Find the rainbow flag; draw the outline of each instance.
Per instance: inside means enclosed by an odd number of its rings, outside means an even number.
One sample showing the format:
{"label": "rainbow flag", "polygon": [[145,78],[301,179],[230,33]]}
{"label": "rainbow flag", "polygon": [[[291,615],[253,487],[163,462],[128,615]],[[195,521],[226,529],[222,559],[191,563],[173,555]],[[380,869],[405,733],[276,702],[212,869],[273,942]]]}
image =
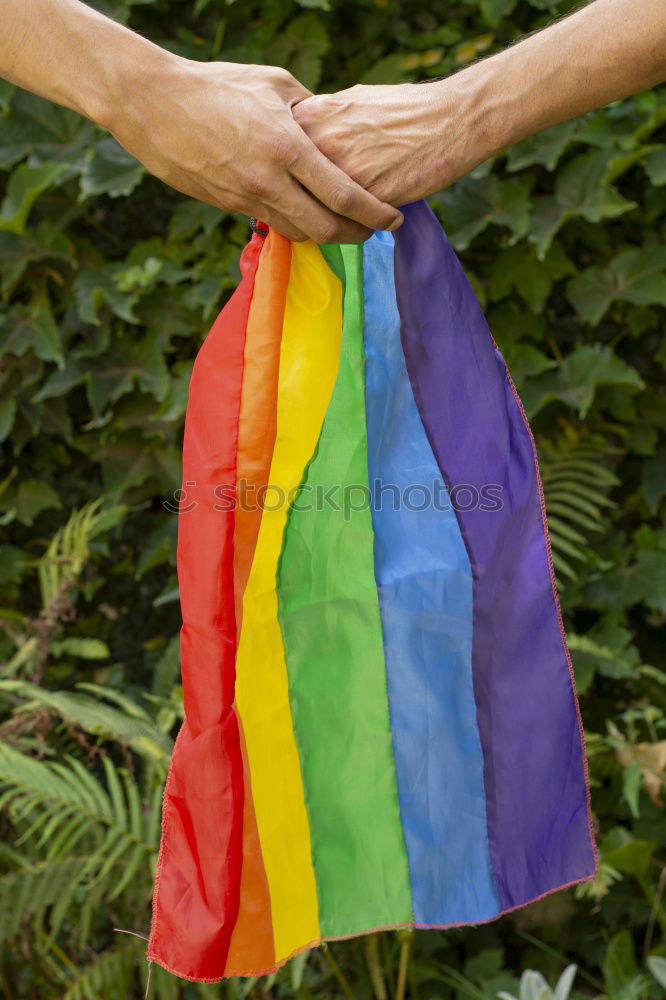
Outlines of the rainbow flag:
{"label": "rainbow flag", "polygon": [[185,433],[177,550],[182,612],[181,648],[185,709],[166,784],[148,958],[185,979],[203,982],[271,973],[296,954],[323,942],[390,928],[440,928],[481,924],[566,886],[592,878],[598,868],[581,718],[556,592],[534,441],[516,390],[461,266],[426,202],[406,207],[406,222],[394,235],[378,232],[363,246],[323,247],[255,233],[241,256],[242,281],[210,331],[193,366]]}

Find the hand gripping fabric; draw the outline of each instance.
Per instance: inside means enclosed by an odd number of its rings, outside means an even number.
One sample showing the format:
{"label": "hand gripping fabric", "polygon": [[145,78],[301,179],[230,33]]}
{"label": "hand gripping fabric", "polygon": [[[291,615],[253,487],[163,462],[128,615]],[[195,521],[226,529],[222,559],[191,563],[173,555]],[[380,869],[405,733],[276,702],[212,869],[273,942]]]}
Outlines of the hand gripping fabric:
{"label": "hand gripping fabric", "polygon": [[177,740],[166,785],[148,958],[183,978],[201,982],[270,973],[306,947],[383,928],[440,928],[480,924],[596,874],[598,859],[591,815],[583,730],[556,592],[534,441],[516,390],[456,256],[426,202],[406,207],[404,224],[395,234],[377,233],[363,246],[320,247],[256,232],[242,254],[242,281],[209,333],[193,368],[185,431],[178,553],[182,614],[181,653],[186,718]]}

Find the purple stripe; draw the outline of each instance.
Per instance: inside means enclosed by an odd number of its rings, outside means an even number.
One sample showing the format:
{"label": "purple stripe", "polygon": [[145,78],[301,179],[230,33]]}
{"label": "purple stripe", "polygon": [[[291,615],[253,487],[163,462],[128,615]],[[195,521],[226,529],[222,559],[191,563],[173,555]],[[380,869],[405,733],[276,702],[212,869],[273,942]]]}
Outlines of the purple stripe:
{"label": "purple stripe", "polygon": [[[493,341],[478,302],[434,214],[424,201],[405,207],[408,223],[395,233],[395,274],[403,347],[416,402],[439,467],[453,497],[473,571],[473,681],[483,755],[490,851],[503,910],[514,907],[559,887],[592,876],[598,863],[592,831],[582,729],[552,578],[549,547],[544,529],[540,488],[531,433],[502,358]],[[498,503],[487,492],[493,486]]]}

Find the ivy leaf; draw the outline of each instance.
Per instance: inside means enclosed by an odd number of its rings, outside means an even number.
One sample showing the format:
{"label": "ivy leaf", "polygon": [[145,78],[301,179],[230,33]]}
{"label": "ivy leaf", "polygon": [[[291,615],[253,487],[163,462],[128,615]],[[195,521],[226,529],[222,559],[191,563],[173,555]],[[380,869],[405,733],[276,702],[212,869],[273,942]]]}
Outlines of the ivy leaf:
{"label": "ivy leaf", "polygon": [[633,838],[625,829],[617,828],[611,831],[604,839],[602,847],[602,854],[604,862],[621,871],[639,877],[643,876],[648,868],[657,846],[656,842]]}
{"label": "ivy leaf", "polygon": [[169,389],[160,406],[151,419],[157,420],[176,421],[181,419],[185,414],[187,403],[193,363],[189,361],[177,362],[173,369],[173,375],[171,379]]}
{"label": "ivy leaf", "polygon": [[9,108],[11,99],[16,89],[14,85],[5,80],[0,80],[0,111],[5,111]]}
{"label": "ivy leaf", "polygon": [[597,606],[609,608],[614,611],[642,604],[660,614],[666,614],[666,551],[639,551],[635,561],[627,566],[618,567],[590,585],[589,590],[591,601]]}
{"label": "ivy leaf", "polygon": [[666,146],[662,146],[648,153],[643,164],[647,174],[652,184],[659,186],[666,184]]}
{"label": "ivy leaf", "polygon": [[598,324],[614,300],[621,300],[637,305],[666,305],[666,247],[646,247],[628,251],[619,255],[605,268],[588,268],[571,280],[567,289],[567,296],[580,316],[594,326]]}
{"label": "ivy leaf", "polygon": [[507,153],[507,168],[508,172],[514,172],[536,164],[545,166],[548,171],[552,171],[580,128],[580,123],[573,120],[549,128],[511,147]]}
{"label": "ivy leaf", "polygon": [[97,449],[96,456],[101,465],[105,492],[112,498],[120,497],[131,489],[142,487],[152,478],[156,484],[158,493],[167,498],[181,483],[181,460],[180,451],[174,446],[152,446],[147,449],[145,439],[139,434],[133,433],[123,439],[107,443]]}
{"label": "ivy leaf", "polygon": [[136,342],[128,342],[127,338],[114,340],[110,352],[98,359],[89,374],[88,387],[88,395],[91,406],[96,413],[102,412],[106,406],[132,390],[135,384],[159,401],[164,399],[169,389],[170,379],[164,356],[158,345],[155,335],[149,335]]}
{"label": "ivy leaf", "polygon": [[330,47],[330,40],[325,26],[316,13],[312,12],[297,17],[291,21],[284,32],[267,48],[266,53],[268,61],[289,69],[296,78],[306,87],[311,90],[315,89],[320,79],[323,57]]}
{"label": "ivy leaf", "polygon": [[73,263],[69,242],[63,234],[54,234],[47,236],[40,225],[35,234],[20,235],[7,232],[0,232],[0,289],[3,299],[7,299],[21,279],[30,263],[46,260],[60,261],[69,264]]}
{"label": "ivy leaf", "polygon": [[105,302],[116,315],[130,323],[138,323],[138,319],[133,310],[139,298],[138,292],[134,291],[126,293],[120,291],[115,277],[118,269],[116,264],[108,264],[100,267],[87,269],[79,274],[74,283],[74,292],[80,317],[85,322],[100,326],[99,312]]}
{"label": "ivy leaf", "polygon": [[515,9],[517,5],[517,0],[482,0],[480,5],[483,16],[490,27],[496,27],[501,21],[505,17],[511,14]]}
{"label": "ivy leaf", "polygon": [[615,355],[610,347],[595,344],[580,346],[565,358],[558,370],[529,381],[523,390],[523,401],[529,416],[533,415],[549,402],[558,400],[575,409],[580,417],[584,417],[589,411],[599,387],[612,386],[635,392],[645,386],[637,371]]}
{"label": "ivy leaf", "polygon": [[465,177],[446,190],[434,196],[433,200],[452,244],[458,250],[466,249],[475,237],[486,229],[490,223],[508,228],[511,233],[510,244],[515,243],[526,235],[529,228],[530,196],[529,187],[524,181],[500,179],[493,174],[481,178]]}
{"label": "ivy leaf", "polygon": [[48,509],[58,508],[62,506],[60,499],[51,485],[43,481],[33,480],[26,480],[19,486],[12,505],[14,509],[16,519],[21,523],[27,526],[31,525],[39,514]]}
{"label": "ivy leaf", "polygon": [[647,504],[652,514],[656,514],[662,500],[666,494],[666,448],[662,448],[659,452],[644,463],[643,470],[643,493]]}
{"label": "ivy leaf", "polygon": [[556,367],[558,363],[532,345],[517,342],[508,344],[506,349],[502,352],[506,363],[514,380],[519,386],[527,377],[539,375]]}
{"label": "ivy leaf", "polygon": [[21,357],[32,347],[37,357],[44,361],[55,361],[60,368],[64,367],[63,347],[60,330],[53,316],[48,299],[41,297],[28,306],[18,306],[0,328],[0,353],[10,353]]}
{"label": "ivy leaf", "polygon": [[39,390],[33,397],[33,402],[40,402],[47,399],[65,395],[87,378],[88,373],[73,356],[68,355],[64,366],[53,372],[45,381]]}
{"label": "ivy leaf", "polygon": [[3,203],[0,209],[0,231],[24,234],[27,220],[33,205],[41,193],[52,185],[57,178],[67,170],[67,164],[51,163],[40,166],[22,165],[16,168],[10,178]]}
{"label": "ivy leaf", "polygon": [[407,62],[404,54],[394,53],[382,58],[362,74],[359,82],[368,85],[396,84],[405,82],[410,78],[413,71]]}
{"label": "ivy leaf", "polygon": [[2,545],[0,548],[0,584],[6,584],[12,582],[18,582],[24,570],[27,560],[27,554],[21,549],[11,545]]}
{"label": "ivy leaf", "polygon": [[94,195],[105,194],[114,198],[129,195],[140,183],[146,173],[145,168],[112,137],[108,136],[98,141],[93,149],[89,150],[85,160],[85,164],[80,179],[80,202]]}
{"label": "ivy leaf", "polygon": [[543,258],[556,234],[566,221],[579,216],[596,223],[608,218],[614,218],[636,207],[636,203],[625,198],[610,184],[609,177],[613,171],[619,169],[617,153],[604,150],[592,150],[575,158],[558,173],[555,186],[554,197],[543,197],[536,199],[529,238],[535,244],[539,256]]}
{"label": "ivy leaf", "polygon": [[14,395],[6,395],[0,402],[0,442],[6,440],[12,430],[16,413],[16,399]]}
{"label": "ivy leaf", "polygon": [[541,311],[553,287],[553,283],[566,275],[575,273],[575,269],[559,244],[553,244],[544,259],[540,260],[537,256],[535,248],[526,242],[502,250],[493,260],[490,273],[490,296],[495,300],[505,297],[515,288],[534,313]]}

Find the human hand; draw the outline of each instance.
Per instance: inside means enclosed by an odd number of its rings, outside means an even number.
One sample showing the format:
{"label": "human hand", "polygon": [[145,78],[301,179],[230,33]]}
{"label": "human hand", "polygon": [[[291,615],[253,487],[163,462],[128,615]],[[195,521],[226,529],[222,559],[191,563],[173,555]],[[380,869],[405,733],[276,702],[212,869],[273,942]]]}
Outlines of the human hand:
{"label": "human hand", "polygon": [[400,212],[365,191],[325,157],[294,120],[291,107],[311,94],[283,68],[218,62],[201,63],[165,55],[165,64],[147,78],[144,86],[124,95],[126,99],[106,123],[119,142],[154,174],[179,191],[228,211],[244,212],[270,224],[287,237],[296,241],[311,238],[319,243],[359,243],[368,238],[373,230],[395,228],[403,221]]}
{"label": "human hand", "polygon": [[474,104],[461,75],[423,85],[407,84],[380,86],[358,85],[335,94],[316,95],[298,103],[293,110],[295,119],[324,154],[364,188],[382,200],[395,205],[404,205],[442,189],[472,169],[493,153],[492,141],[475,114]]}

